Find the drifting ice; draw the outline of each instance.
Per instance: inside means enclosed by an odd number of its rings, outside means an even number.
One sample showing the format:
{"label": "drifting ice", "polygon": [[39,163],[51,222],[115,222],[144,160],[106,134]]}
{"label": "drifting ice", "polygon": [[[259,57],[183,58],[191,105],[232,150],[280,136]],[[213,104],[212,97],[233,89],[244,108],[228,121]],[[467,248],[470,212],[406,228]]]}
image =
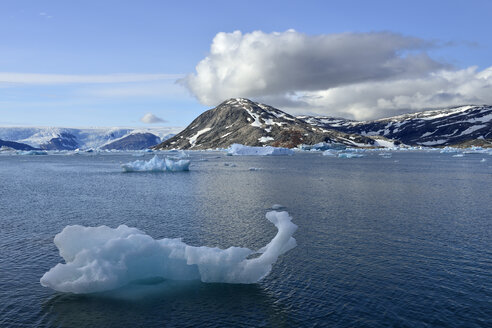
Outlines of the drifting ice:
{"label": "drifting ice", "polygon": [[351,153],[339,153],[338,156],[340,158],[360,158],[365,156],[363,154]]}
{"label": "drifting ice", "polygon": [[228,155],[250,155],[265,156],[269,155],[273,156],[278,155],[293,155],[294,151],[290,149],[286,148],[274,147],[269,146],[263,147],[255,147],[247,146],[239,144],[232,144],[228,149]]}
{"label": "drifting ice", "polygon": [[[175,280],[199,280],[210,283],[238,283],[247,284],[257,282],[269,274],[278,257],[296,246],[296,241],[292,236],[297,228],[287,212],[269,211],[265,217],[276,226],[278,231],[275,237],[264,247],[257,251],[239,247],[232,247],[225,249],[189,246],[179,239],[164,239],[156,240],[137,229],[121,225],[115,229],[104,226],[95,227],[67,226],[54,238],[54,242],[66,264],[60,263],[46,272],[40,280],[41,285],[61,292],[84,293],[100,292],[117,288],[134,281],[158,277]],[[258,258],[247,259],[248,255],[261,254]]]}
{"label": "drifting ice", "polygon": [[124,172],[152,172],[175,171],[189,171],[190,160],[174,160],[166,158],[167,159],[163,160],[156,155],[149,161],[139,160],[120,165]]}
{"label": "drifting ice", "polygon": [[28,151],[19,151],[18,154],[21,155],[47,155],[49,154],[45,151],[30,150]]}

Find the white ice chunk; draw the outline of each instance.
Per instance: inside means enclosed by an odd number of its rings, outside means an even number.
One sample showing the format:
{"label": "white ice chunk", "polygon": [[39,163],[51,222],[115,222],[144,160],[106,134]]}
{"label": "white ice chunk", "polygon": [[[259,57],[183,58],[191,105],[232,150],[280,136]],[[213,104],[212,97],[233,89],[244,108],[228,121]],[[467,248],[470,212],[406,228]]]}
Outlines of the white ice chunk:
{"label": "white ice chunk", "polygon": [[329,150],[325,150],[322,154],[324,156],[335,156],[336,154]]}
{"label": "white ice chunk", "polygon": [[189,171],[190,160],[176,160],[168,158],[162,159],[156,155],[148,161],[143,160],[139,160],[123,164],[121,166],[124,172],[147,172],[182,171]]}
{"label": "white ice chunk", "polygon": [[[264,247],[257,251],[239,247],[232,247],[225,249],[189,246],[179,239],[154,239],[140,230],[123,225],[115,229],[106,226],[88,227],[77,225],[66,227],[54,237],[54,242],[65,262],[58,264],[43,275],[40,281],[41,285],[61,292],[84,293],[100,292],[121,287],[133,281],[151,278],[159,278],[177,280],[199,280],[210,283],[255,283],[267,276],[278,257],[296,246],[296,240],[292,237],[297,228],[287,212],[270,211],[265,217],[276,226],[278,231],[275,237]],[[246,258],[254,253],[261,253],[259,257],[248,259]]]}
{"label": "white ice chunk", "polygon": [[167,158],[165,160],[166,170],[174,172],[179,171],[189,171],[190,160],[174,160]]}
{"label": "white ice chunk", "polygon": [[256,155],[261,156],[272,155],[293,155],[294,151],[290,149],[286,148],[274,147],[270,146],[262,147],[255,147],[247,146],[239,144],[232,144],[227,150],[229,155]]}
{"label": "white ice chunk", "polygon": [[360,158],[365,156],[363,154],[351,153],[339,153],[338,156],[340,158]]}
{"label": "white ice chunk", "polygon": [[45,151],[31,150],[27,151],[21,151],[17,152],[17,154],[22,155],[47,155],[49,154]]}
{"label": "white ice chunk", "polygon": [[155,155],[153,158],[148,161],[143,160],[139,160],[123,164],[121,166],[124,172],[161,172],[166,170],[166,164],[164,160]]}

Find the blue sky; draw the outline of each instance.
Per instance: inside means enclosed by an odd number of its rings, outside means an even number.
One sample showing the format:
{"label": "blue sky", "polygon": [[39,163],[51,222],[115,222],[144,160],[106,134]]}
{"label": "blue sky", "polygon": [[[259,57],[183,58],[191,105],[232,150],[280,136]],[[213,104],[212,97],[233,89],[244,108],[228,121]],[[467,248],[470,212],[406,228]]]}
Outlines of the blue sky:
{"label": "blue sky", "polygon": [[[482,71],[492,66],[490,17],[492,1],[188,1],[44,1],[2,0],[0,6],[0,125],[83,126],[145,126],[140,120],[147,112],[167,121],[159,125],[185,126],[200,113],[216,104],[222,96],[249,96],[255,100],[268,101],[293,113],[314,113],[352,116],[356,118],[370,118],[397,112],[417,110],[428,102],[429,106],[450,105],[476,100],[483,102],[490,99],[471,90],[478,80],[484,83],[476,88],[488,88],[491,84]],[[211,46],[219,32],[226,32],[226,47],[235,42],[245,47],[246,39],[273,43],[272,32],[284,33],[293,28],[309,45],[312,36],[359,34],[376,38],[371,42],[376,49],[384,32],[397,36],[389,53],[400,59],[412,54],[428,56],[433,62],[418,76],[391,74],[381,80],[375,72],[368,80],[333,83],[332,77],[324,76],[319,84],[308,90],[300,90],[299,83],[282,89],[275,80],[266,78],[261,93],[241,85],[235,85],[236,89],[228,88],[227,81],[197,73],[194,68],[207,57],[216,65],[232,65],[230,70],[242,68],[241,63],[224,62],[224,56],[234,57],[232,52],[211,57]],[[341,99],[340,94],[349,94],[364,87],[367,93],[390,80],[415,91],[411,94],[400,94],[398,89],[370,100],[360,92],[356,104]],[[427,77],[444,68],[455,75],[444,84],[434,81],[434,93],[415,101]],[[330,40],[325,40],[327,47],[315,48],[323,57],[324,51],[336,51],[329,44]],[[175,83],[187,74],[193,74],[197,78]],[[296,50],[296,63],[302,64],[303,54]],[[251,84],[261,78],[261,72],[246,82]],[[233,42],[230,37],[234,31],[242,31]],[[258,63],[273,60],[267,53]],[[276,73],[283,67],[272,67],[268,74]],[[292,104],[292,94],[303,101]],[[354,48],[343,42],[344,52]],[[458,73],[476,65],[475,71]],[[214,80],[214,91],[205,84]],[[408,38],[416,38],[420,43],[416,46]],[[262,35],[252,35],[253,31],[262,31]],[[410,102],[419,104],[419,108],[410,106]],[[466,79],[474,79],[474,84],[468,83]],[[364,56],[352,60],[364,61]],[[406,102],[399,101],[403,97],[409,98]],[[388,63],[375,63],[385,67]],[[375,65],[369,59],[367,65]],[[388,53],[377,54],[386,57]]]}

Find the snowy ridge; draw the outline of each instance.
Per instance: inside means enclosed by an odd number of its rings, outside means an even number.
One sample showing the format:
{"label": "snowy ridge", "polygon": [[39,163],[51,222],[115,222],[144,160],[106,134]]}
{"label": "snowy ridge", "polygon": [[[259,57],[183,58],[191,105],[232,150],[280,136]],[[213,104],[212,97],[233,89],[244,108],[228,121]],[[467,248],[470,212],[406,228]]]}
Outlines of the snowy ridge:
{"label": "snowy ridge", "polygon": [[69,128],[47,127],[0,127],[0,139],[2,140],[23,143],[36,148],[51,150],[73,150],[78,148],[83,149],[94,149],[101,148],[113,142],[135,134],[151,133],[162,140],[165,140],[181,130],[181,128],[171,127],[147,128],[120,128],[116,127],[106,128]]}
{"label": "snowy ridge", "polygon": [[485,106],[468,105],[453,108],[427,111],[402,115],[370,121],[355,121],[336,118],[317,116],[299,116],[298,118],[314,126],[367,136],[380,136],[399,141],[407,145],[436,146],[457,145],[475,140],[481,140],[492,139],[492,106]]}

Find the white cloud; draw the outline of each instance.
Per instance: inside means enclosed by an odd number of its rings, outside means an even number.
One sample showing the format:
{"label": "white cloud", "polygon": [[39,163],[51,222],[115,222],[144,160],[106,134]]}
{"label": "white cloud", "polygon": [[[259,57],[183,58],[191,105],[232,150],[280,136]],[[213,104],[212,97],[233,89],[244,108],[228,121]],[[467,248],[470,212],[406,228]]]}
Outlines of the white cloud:
{"label": "white cloud", "polygon": [[160,123],[166,122],[166,121],[158,117],[151,113],[146,113],[140,120],[141,122],[149,124]]}
{"label": "white cloud", "polygon": [[437,45],[420,39],[387,32],[377,33],[346,33],[310,36],[290,30],[282,33],[266,33],[259,31],[243,34],[238,31],[231,33],[218,33],[213,40],[209,55],[199,62],[195,74],[190,74],[180,80],[203,104],[213,106],[230,97],[245,97],[271,104],[294,113],[315,113],[365,119],[374,118],[432,107],[438,107],[469,103],[492,103],[491,80],[492,68],[481,72],[474,68],[458,70],[430,58],[425,51]]}
{"label": "white cloud", "polygon": [[14,72],[0,72],[0,84],[21,84],[44,85],[71,84],[98,84],[121,83],[143,82],[167,80],[175,80],[180,78],[184,75],[178,74],[117,74],[95,75],[77,75],[55,74],[16,73]]}
{"label": "white cloud", "polygon": [[294,106],[290,106],[290,110],[299,113],[318,113],[335,116],[339,116],[361,120],[384,117],[426,109],[446,107],[467,104],[492,104],[492,67],[478,72],[476,67],[471,67],[466,69],[453,71],[447,70],[442,70],[421,78],[411,78],[386,81],[358,83],[319,91],[298,93],[295,98],[297,102]]}

